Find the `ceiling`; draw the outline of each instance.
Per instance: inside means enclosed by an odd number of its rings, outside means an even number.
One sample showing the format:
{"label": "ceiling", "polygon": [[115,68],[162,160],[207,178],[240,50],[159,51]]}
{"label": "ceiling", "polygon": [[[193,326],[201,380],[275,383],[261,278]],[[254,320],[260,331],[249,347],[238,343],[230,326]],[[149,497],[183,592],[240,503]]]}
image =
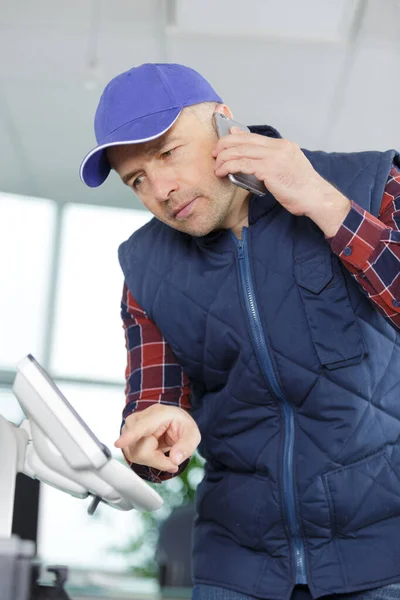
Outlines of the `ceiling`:
{"label": "ceiling", "polygon": [[63,202],[101,203],[118,206],[138,206],[138,202],[113,173],[104,185],[97,189],[86,188],[79,179],[79,165],[85,153],[94,146],[93,117],[102,88],[116,74],[142,62],[180,62],[198,69],[213,85],[233,111],[235,118],[248,124],[269,123],[279,129],[283,136],[311,149],[339,150],[384,149],[400,145],[400,120],[398,114],[400,91],[400,0],[221,0],[67,0],[0,0],[0,191],[50,198]]}

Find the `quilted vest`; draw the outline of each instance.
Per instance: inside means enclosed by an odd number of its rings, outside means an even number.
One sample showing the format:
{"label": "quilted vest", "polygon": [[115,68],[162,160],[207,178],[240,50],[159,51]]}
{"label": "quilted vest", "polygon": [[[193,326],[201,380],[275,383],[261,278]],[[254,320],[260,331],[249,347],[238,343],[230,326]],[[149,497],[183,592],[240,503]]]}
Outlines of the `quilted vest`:
{"label": "quilted vest", "polygon": [[[249,223],[240,241],[228,230],[219,230],[198,239],[177,231],[154,219],[136,232],[119,249],[120,264],[133,297],[158,326],[191,381],[193,415],[203,436],[199,451],[206,460],[205,475],[197,491],[197,510],[193,546],[194,582],[220,586],[269,600],[288,600],[295,584],[308,584],[313,597],[363,590],[400,581],[400,335],[372,305],[360,287],[333,253],[319,228],[309,218],[292,216],[269,194],[250,198]],[[396,152],[325,153],[303,150],[317,171],[346,195],[374,215],[378,215],[385,185]],[[251,128],[256,132],[277,137],[277,131],[265,126]]]}

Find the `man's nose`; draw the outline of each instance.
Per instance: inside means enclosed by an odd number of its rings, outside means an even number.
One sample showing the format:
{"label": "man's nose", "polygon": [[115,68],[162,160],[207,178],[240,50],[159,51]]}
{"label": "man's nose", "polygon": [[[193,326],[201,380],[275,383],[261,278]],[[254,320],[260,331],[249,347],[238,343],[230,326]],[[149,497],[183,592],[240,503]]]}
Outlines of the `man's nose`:
{"label": "man's nose", "polygon": [[176,178],[173,172],[168,170],[163,169],[156,172],[158,173],[153,173],[152,180],[153,193],[156,200],[160,202],[164,202],[170,198],[170,194],[177,191],[179,186]]}

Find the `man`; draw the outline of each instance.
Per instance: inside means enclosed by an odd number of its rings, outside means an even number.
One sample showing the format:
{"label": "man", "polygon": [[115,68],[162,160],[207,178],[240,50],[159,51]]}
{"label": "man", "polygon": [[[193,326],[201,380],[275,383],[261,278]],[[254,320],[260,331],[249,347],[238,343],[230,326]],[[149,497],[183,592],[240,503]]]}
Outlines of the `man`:
{"label": "man", "polygon": [[[128,354],[127,399],[121,436],[116,443],[136,471],[148,480],[159,482],[180,472],[201,440],[200,450],[206,461],[204,481],[199,485],[193,550],[195,598],[211,600],[254,597],[275,600],[288,600],[294,590],[309,590],[313,598],[335,594],[338,599],[358,591],[357,598],[400,598],[400,186],[399,157],[395,151],[344,154],[303,151],[269,126],[252,127],[250,134],[235,130],[218,140],[213,121],[214,111],[232,116],[228,107],[199,73],[181,65],[147,63],[117,76],[105,88],[96,113],[95,126],[98,145],[82,162],[81,177],[91,188],[102,184],[112,168],[156,217],[120,247],[119,258],[125,277],[122,310]],[[260,198],[233,184],[226,175],[240,172],[254,175],[265,183],[269,193]]]}

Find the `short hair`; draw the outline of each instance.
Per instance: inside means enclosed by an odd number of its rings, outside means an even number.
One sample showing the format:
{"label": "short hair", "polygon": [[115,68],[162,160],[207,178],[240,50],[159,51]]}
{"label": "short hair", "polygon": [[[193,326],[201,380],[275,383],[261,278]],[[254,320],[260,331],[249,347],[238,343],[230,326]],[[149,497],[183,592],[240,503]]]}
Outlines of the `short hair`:
{"label": "short hair", "polygon": [[189,106],[183,109],[193,114],[207,127],[214,133],[218,133],[217,132],[213,117],[216,107],[221,103],[215,102],[204,102]]}

